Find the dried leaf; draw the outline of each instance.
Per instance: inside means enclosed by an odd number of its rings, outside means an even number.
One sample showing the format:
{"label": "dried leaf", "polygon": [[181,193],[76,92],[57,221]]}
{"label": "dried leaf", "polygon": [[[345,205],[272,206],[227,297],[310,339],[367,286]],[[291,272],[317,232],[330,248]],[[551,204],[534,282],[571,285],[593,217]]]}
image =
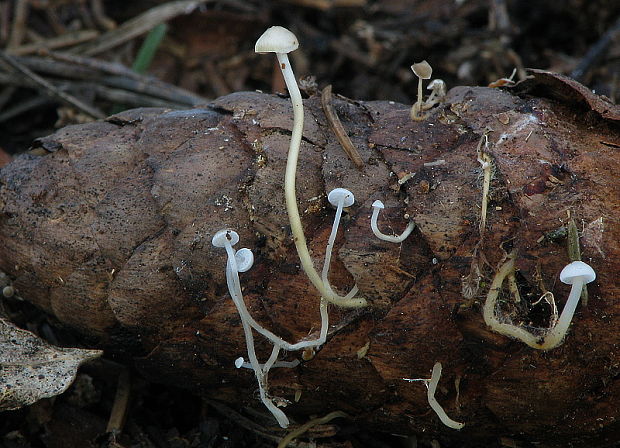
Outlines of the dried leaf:
{"label": "dried leaf", "polygon": [[84,362],[95,358],[101,355],[102,351],[71,348],[62,348],[51,346],[41,339],[29,332],[18,328],[5,319],[0,318],[0,410],[11,410],[29,405],[41,399],[57,395],[65,391],[75,378],[77,368]]}

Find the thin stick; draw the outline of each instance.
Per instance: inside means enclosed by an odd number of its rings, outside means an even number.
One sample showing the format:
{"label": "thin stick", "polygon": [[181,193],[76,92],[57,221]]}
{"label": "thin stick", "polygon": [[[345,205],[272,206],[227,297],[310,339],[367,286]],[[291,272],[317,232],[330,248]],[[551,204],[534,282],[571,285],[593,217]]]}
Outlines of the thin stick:
{"label": "thin stick", "polygon": [[48,39],[43,42],[38,42],[19,46],[7,50],[10,54],[19,56],[36,53],[44,48],[47,49],[56,49],[73,46],[74,45],[89,41],[97,37],[100,34],[94,30],[84,30],[67,33]]}
{"label": "thin stick", "polygon": [[101,0],[91,0],[90,4],[93,17],[99,26],[106,30],[112,30],[116,28],[116,23],[111,19],[105,15],[104,9]]}
{"label": "thin stick", "polygon": [[12,57],[0,50],[0,59],[4,61],[17,71],[29,78],[39,86],[46,92],[57,98],[63,102],[78,109],[86,114],[99,119],[105,118],[105,114],[99,110],[85,103],[73,96],[62,91],[49,82],[18,62]]}
{"label": "thin stick", "polygon": [[28,0],[17,0],[15,4],[13,20],[13,24],[7,46],[9,49],[20,45],[25,35],[26,29],[26,22],[29,10],[28,5]]}
{"label": "thin stick", "polygon": [[360,155],[347,134],[339,118],[332,105],[332,86],[328,85],[323,89],[321,99],[322,106],[331,130],[332,130],[348,157],[359,170],[364,170],[364,162]]}
{"label": "thin stick", "polygon": [[341,411],[334,411],[320,418],[313,419],[296,429],[292,431],[283,438],[280,442],[277,448],[285,448],[296,438],[307,431],[311,428],[318,425],[325,424],[332,420],[336,418],[346,418],[349,416]]}
{"label": "thin stick", "polygon": [[209,0],[186,0],[182,1],[169,2],[152,8],[132,19],[124,23],[117,28],[102,35],[96,40],[90,43],[73,48],[71,52],[90,56],[101,53],[118,46],[147,32],[154,27],[175,17],[182,14],[187,14]]}
{"label": "thin stick", "polygon": [[[567,230],[567,242],[568,256],[570,261],[582,261],[580,247],[578,230],[574,218],[573,220],[572,216],[568,223]],[[584,285],[581,294],[581,298],[583,306],[587,306],[588,302],[588,294],[587,285]]]}
{"label": "thin stick", "polygon": [[619,17],[609,30],[604,33],[601,37],[587,52],[579,64],[572,72],[570,76],[578,81],[582,80],[590,69],[605,53],[618,34],[620,34],[620,19]]}

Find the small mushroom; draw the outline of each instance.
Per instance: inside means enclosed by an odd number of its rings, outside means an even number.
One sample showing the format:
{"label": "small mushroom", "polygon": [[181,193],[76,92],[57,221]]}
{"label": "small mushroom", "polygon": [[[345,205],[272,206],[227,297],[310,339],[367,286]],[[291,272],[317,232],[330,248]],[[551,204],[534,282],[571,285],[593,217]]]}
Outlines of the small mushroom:
{"label": "small mushroom", "polygon": [[418,95],[417,102],[412,106],[411,113],[411,118],[415,121],[420,121],[426,118],[426,116],[420,114],[422,110],[423,100],[423,80],[426,79],[427,80],[431,78],[432,72],[432,67],[424,60],[420,62],[411,65],[411,69],[418,78]]}
{"label": "small mushroom", "polygon": [[385,207],[382,201],[378,200],[375,200],[372,205],[373,211],[371,218],[371,228],[375,236],[380,239],[386,241],[395,243],[399,243],[403,241],[410,235],[416,225],[411,221],[408,224],[408,225],[402,234],[393,236],[387,235],[381,232],[378,227],[378,217],[380,210],[384,209]]}
{"label": "small mushroom", "polygon": [[571,291],[557,323],[544,338],[543,349],[549,349],[559,345],[566,333],[571,322],[580,299],[583,286],[595,280],[596,274],[592,267],[581,261],[574,261],[564,267],[560,274],[560,278],[561,282],[571,285]]}
{"label": "small mushroom", "polygon": [[353,287],[351,291],[346,296],[340,296],[334,292],[329,282],[328,275],[331,262],[331,257],[342,213],[344,207],[349,207],[354,204],[354,196],[352,192],[343,188],[335,188],[328,195],[328,200],[330,204],[336,207],[336,212],[331,232],[326,249],[325,259],[322,272],[322,280],[325,287],[333,296],[343,300],[348,300],[354,297],[354,295],[359,291],[357,285]]}
{"label": "small mushroom", "polygon": [[447,90],[446,85],[444,81],[440,79],[433,79],[427,87],[427,90],[431,90],[431,93],[423,105],[423,109],[427,110],[431,108],[442,100],[446,96]]}

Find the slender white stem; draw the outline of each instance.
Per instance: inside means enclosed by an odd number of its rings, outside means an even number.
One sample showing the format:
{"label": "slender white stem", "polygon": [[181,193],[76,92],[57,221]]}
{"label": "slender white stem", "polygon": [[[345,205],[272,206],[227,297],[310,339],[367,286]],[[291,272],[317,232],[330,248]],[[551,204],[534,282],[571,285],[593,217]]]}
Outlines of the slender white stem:
{"label": "slender white stem", "polygon": [[296,198],[295,179],[303,129],[304,113],[302,99],[296,80],[286,53],[276,53],[277,58],[288,89],[293,107],[294,120],[285,173],[285,194],[286,206],[295,245],[304,271],[313,285],[327,301],[343,307],[362,307],[367,305],[365,298],[352,298],[347,300],[337,297],[326,288],[315,268],[308,249],[302,225]]}
{"label": "slender white stem", "polygon": [[545,337],[544,345],[552,348],[560,344],[567,332],[575,312],[577,306],[581,297],[582,289],[584,285],[584,281],[581,279],[576,279],[571,286],[571,291],[556,325],[551,330]]}
{"label": "slender white stem", "polygon": [[328,278],[333,248],[337,234],[337,232],[341,218],[345,200],[343,195],[338,202],[337,208],[332,228],[326,249],[325,258],[323,266],[321,278],[324,286],[333,296],[343,300],[351,299],[359,291],[356,284],[347,295],[343,296],[338,295],[332,288]]}
{"label": "slender white stem", "polygon": [[442,367],[441,363],[437,362],[433,367],[431,379],[428,384],[427,396],[429,404],[438,416],[443,424],[451,428],[459,430],[464,427],[464,423],[460,423],[453,420],[447,415],[445,411],[435,398],[435,394],[440,377],[441,377]]}
{"label": "slender white stem", "polygon": [[373,207],[373,212],[371,218],[371,228],[375,236],[380,239],[386,241],[395,243],[399,243],[403,241],[410,235],[416,225],[411,221],[409,222],[407,227],[401,235],[397,236],[393,236],[387,235],[381,232],[378,227],[378,216],[381,209],[380,207]]}

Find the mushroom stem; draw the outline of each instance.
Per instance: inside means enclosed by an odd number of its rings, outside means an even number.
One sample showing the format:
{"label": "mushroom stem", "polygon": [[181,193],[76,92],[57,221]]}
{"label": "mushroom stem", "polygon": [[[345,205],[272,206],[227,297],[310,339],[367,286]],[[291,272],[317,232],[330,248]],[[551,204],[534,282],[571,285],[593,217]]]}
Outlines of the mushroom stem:
{"label": "mushroom stem", "polygon": [[446,413],[442,406],[436,401],[435,394],[442,371],[442,364],[438,362],[433,365],[431,378],[427,385],[428,388],[427,393],[427,398],[431,407],[440,419],[443,424],[453,429],[461,430],[464,426],[464,423],[457,422],[451,419]]}
{"label": "mushroom stem", "polygon": [[577,278],[571,286],[571,291],[560,316],[556,324],[545,337],[541,348],[546,349],[553,348],[560,344],[567,332],[575,312],[577,306],[581,297],[582,289],[585,284],[582,278]]}
{"label": "mushroom stem", "polygon": [[294,120],[285,173],[285,201],[295,245],[304,271],[313,285],[327,301],[343,307],[362,307],[367,305],[365,298],[343,298],[336,295],[326,287],[314,266],[307,245],[302,225],[296,198],[296,190],[295,186],[297,165],[303,129],[304,114],[301,94],[286,53],[276,53],[277,58],[287,87],[290,95],[293,108]]}

